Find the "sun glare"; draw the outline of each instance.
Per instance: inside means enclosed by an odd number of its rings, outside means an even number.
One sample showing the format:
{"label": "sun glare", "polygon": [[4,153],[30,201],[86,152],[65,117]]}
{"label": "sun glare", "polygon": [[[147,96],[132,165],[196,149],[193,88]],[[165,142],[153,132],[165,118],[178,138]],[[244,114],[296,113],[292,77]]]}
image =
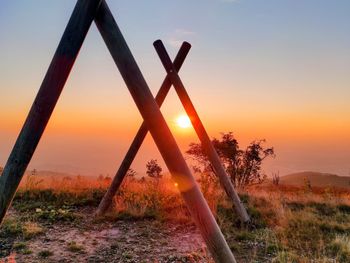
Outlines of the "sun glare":
{"label": "sun glare", "polygon": [[186,115],[179,115],[181,116],[177,117],[176,121],[177,125],[181,128],[187,128],[191,127],[191,122],[188,116]]}

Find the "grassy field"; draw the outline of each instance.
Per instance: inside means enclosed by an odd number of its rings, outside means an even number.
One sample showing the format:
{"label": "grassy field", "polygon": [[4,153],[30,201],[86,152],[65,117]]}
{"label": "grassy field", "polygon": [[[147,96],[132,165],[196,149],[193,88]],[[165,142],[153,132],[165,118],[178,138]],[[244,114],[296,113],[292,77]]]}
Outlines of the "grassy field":
{"label": "grassy field", "polygon": [[[104,218],[94,218],[93,213],[111,180],[104,178],[97,179],[80,177],[42,179],[30,176],[23,181],[0,231],[0,261],[17,262],[145,262],[211,262],[210,256],[173,182],[166,178],[159,180],[138,180],[129,177],[124,183],[114,201],[113,208]],[[266,184],[250,188],[240,193],[252,219],[251,225],[241,225],[232,207],[218,185],[202,180],[201,188],[238,262],[350,262],[350,193],[342,189],[284,186]]]}

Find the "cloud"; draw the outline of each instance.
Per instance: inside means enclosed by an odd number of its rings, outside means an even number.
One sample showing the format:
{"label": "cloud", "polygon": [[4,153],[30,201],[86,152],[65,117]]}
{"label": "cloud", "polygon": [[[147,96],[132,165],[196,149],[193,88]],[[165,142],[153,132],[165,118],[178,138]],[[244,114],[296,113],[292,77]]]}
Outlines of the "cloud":
{"label": "cloud", "polygon": [[172,38],[170,38],[166,40],[166,43],[175,48],[179,48],[181,45],[183,41],[182,41],[178,39]]}
{"label": "cloud", "polygon": [[184,41],[189,39],[187,38],[192,38],[195,33],[195,32],[189,30],[183,29],[176,29],[173,33],[166,38],[166,43],[175,48],[179,48],[183,42]]}
{"label": "cloud", "polygon": [[176,29],[175,32],[176,34],[181,35],[193,35],[196,34],[192,31],[187,30],[183,29]]}

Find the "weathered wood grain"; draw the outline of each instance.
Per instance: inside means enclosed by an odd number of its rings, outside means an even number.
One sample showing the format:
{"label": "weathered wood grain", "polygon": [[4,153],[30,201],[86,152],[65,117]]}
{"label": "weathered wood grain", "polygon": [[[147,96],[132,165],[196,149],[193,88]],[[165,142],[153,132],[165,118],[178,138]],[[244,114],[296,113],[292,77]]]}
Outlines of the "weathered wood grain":
{"label": "weathered wood grain", "polygon": [[[96,216],[100,216],[104,214],[108,209],[111,206],[113,198],[118,190],[130,167],[145,138],[148,132],[148,129],[145,122],[143,122],[139,129],[128,150],[120,166],[109,187],[103,198],[100,203],[98,208],[96,212]],[[159,106],[160,107],[164,101],[172,85],[167,75],[166,76],[155,98],[156,101]],[[173,63],[177,71],[179,71],[191,47],[189,43],[185,42],[182,45]]]}
{"label": "weathered wood grain", "polygon": [[199,229],[215,261],[222,263],[231,262],[236,262],[233,255],[220,230],[195,180],[190,171],[160,110],[137,64],[132,55],[130,50],[111,13],[104,0],[95,18],[95,22],[116,64],[148,128],[175,182],[177,182],[181,193],[195,222]]}
{"label": "weathered wood grain", "polygon": [[90,26],[95,16],[95,14],[102,0],[79,0],[76,5],[62,37],[37,95],[26,120],[4,168],[0,181],[0,223],[1,223],[12,200],[17,190],[18,186],[29,163],[57,102],[81,47]]}
{"label": "weathered wood grain", "polygon": [[[194,220],[199,228],[211,254],[216,262],[236,262],[215,220],[186,163],[165,120],[142,75],[105,1],[95,0],[79,0],[70,19],[41,87],[14,147],[1,177],[0,190],[1,195],[0,206],[0,220],[2,220],[18,186],[20,181],[42,135],[59,97],[90,26],[95,14],[95,22],[143,118],[174,179],[178,183],[179,189],[191,213]],[[96,15],[99,4],[100,7]]]}
{"label": "weathered wood grain", "polygon": [[203,148],[212,166],[219,178],[219,180],[226,193],[233,203],[238,214],[243,222],[248,222],[250,219],[248,214],[245,208],[233,186],[228,176],[212,143],[190,98],[164,46],[161,40],[154,41],[154,46],[167,73],[182,103],[201,142]]}

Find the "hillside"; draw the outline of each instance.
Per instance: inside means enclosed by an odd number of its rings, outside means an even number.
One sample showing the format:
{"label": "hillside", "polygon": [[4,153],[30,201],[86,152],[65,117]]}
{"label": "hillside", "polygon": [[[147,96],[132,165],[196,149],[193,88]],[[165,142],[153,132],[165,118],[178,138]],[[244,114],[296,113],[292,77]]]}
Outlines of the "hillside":
{"label": "hillside", "polygon": [[[199,232],[194,224],[174,183],[168,177],[157,180],[136,180],[129,178],[122,186],[109,213],[101,217],[94,216],[97,207],[107,188],[106,180],[97,177],[94,181],[83,176],[79,177],[46,172],[36,172],[18,191],[9,211],[0,230],[0,262],[156,262],[171,263],[175,262],[200,263],[208,263],[213,261]],[[325,192],[311,190],[305,195],[296,187],[291,187],[262,185],[244,193],[241,197],[251,216],[251,224],[242,226],[231,203],[227,201],[219,186],[202,181],[208,203],[215,214],[224,235],[238,262],[257,262],[261,263],[276,262],[350,262],[350,254],[348,234],[350,230],[350,207],[349,192]],[[39,173],[44,173],[48,179],[41,183],[36,183],[36,178],[46,178]],[[56,176],[65,177],[60,181]]]}
{"label": "hillside", "polygon": [[295,185],[299,186],[305,184],[305,179],[309,180],[311,184],[311,186],[324,187],[331,187],[350,188],[350,177],[340,176],[333,174],[316,172],[307,171],[303,172],[290,174],[283,176],[279,179],[281,184],[290,185]]}
{"label": "hillside", "polygon": [[93,176],[75,175],[62,172],[47,171],[43,170],[37,170],[33,173],[34,172],[31,170],[26,171],[22,180],[20,184],[20,189],[24,189],[45,188],[55,189],[66,188],[71,188],[71,189],[75,188],[79,185],[86,188],[99,187],[103,184],[103,185],[107,185],[110,183],[110,179],[108,180],[98,180],[98,176]]}

